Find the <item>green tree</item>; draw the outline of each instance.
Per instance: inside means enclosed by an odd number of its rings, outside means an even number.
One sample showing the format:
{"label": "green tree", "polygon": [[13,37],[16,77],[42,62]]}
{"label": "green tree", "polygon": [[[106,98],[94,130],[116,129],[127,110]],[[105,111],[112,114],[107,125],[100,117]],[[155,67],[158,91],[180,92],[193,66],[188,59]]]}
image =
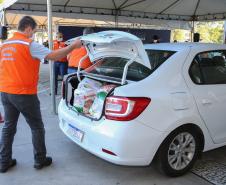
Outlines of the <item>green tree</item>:
{"label": "green tree", "polygon": [[195,32],[201,33],[200,34],[200,38],[202,42],[209,43],[223,43],[223,38],[224,26],[224,22],[222,21],[217,21],[213,22],[197,22],[195,26]]}
{"label": "green tree", "polygon": [[181,42],[185,41],[185,37],[186,31],[184,30],[178,29],[176,29],[172,31],[172,40],[176,40],[180,42]]}

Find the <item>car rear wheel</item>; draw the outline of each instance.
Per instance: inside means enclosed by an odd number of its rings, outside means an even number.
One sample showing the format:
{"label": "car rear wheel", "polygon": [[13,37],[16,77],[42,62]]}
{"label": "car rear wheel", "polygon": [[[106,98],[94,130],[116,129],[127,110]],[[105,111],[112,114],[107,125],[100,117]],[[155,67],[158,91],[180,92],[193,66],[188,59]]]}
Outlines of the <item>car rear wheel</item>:
{"label": "car rear wheel", "polygon": [[165,140],[161,146],[157,154],[158,160],[158,165],[162,171],[166,174],[170,176],[179,176],[184,174],[190,170],[193,166],[197,158],[200,153],[200,139],[199,141],[198,133],[193,130],[188,128],[183,128],[185,129],[180,129],[176,130],[169,135]]}

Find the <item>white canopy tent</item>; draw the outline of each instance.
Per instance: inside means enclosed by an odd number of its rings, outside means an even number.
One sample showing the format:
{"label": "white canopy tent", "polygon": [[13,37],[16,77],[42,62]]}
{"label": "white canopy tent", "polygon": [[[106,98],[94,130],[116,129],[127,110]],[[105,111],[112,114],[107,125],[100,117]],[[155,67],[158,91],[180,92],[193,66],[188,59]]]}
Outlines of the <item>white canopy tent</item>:
{"label": "white canopy tent", "polygon": [[[164,20],[166,21],[158,20],[153,20],[148,23],[139,21],[138,23],[134,21],[120,22],[117,23],[118,28],[119,27],[134,28],[155,29],[185,29],[190,30],[191,28],[189,23],[184,21],[170,21]],[[115,27],[116,25],[114,21],[107,21],[97,20],[72,18],[68,18],[69,16],[62,18],[64,17],[57,17],[53,16],[52,19],[53,25],[60,25],[71,26],[75,25],[80,26],[104,27]],[[26,14],[27,12],[22,11],[24,12],[15,13],[15,11],[11,11],[7,10],[5,15],[6,19],[5,21],[7,26],[11,28],[16,28],[20,19],[25,15],[29,15],[33,17],[36,21],[38,25],[39,28],[42,29],[47,27],[47,17],[46,15],[42,15]]]}
{"label": "white canopy tent", "polygon": [[[58,17],[53,17],[52,20],[53,24],[56,25],[93,25],[101,25],[99,26],[110,24],[110,23],[103,21],[90,20],[80,19],[74,19]],[[11,27],[9,28],[13,28],[17,27],[19,21],[23,16],[27,15],[26,12],[18,14],[14,13],[10,11],[9,11],[7,12],[6,13],[6,20],[7,26]],[[35,15],[31,15],[35,20],[40,28],[47,25],[47,16]]]}
{"label": "white canopy tent", "polygon": [[[169,20],[192,21],[192,20],[199,21],[209,20],[224,19],[226,15],[226,0],[157,0],[97,0],[98,1],[90,0],[52,0],[52,8],[53,16],[59,17],[78,18],[96,20],[112,21],[113,22],[127,21],[129,20],[133,21],[137,18],[136,22],[148,22],[153,19],[162,20]],[[0,10],[7,8],[8,11],[20,12],[28,14],[37,15],[43,14],[47,11],[46,0],[4,0],[0,6]]]}
{"label": "white canopy tent", "polygon": [[[226,16],[226,0],[103,0],[96,0],[98,1],[90,0],[51,0],[51,6],[53,21],[54,24],[71,24],[76,20],[87,20],[88,24],[96,23],[101,25],[106,24],[117,26],[120,24],[135,25],[137,24],[149,26],[151,25],[157,28],[174,29],[172,28],[189,29],[194,29],[194,21],[224,20]],[[26,14],[27,15],[31,15],[37,17],[38,23],[42,25],[47,23],[46,13],[47,11],[47,5],[46,0],[1,0],[0,11],[5,12],[4,10],[7,9],[7,17],[13,16],[9,20],[2,18],[2,22],[6,22],[9,25],[17,25],[20,15]]]}
{"label": "white canopy tent", "polygon": [[[178,28],[185,28],[188,22],[215,20],[223,20],[226,16],[226,0],[101,0],[49,0],[2,0],[0,7],[0,11],[2,11],[2,23],[6,23],[5,16],[5,8],[9,13],[42,16],[46,16],[47,11],[49,36],[50,46],[52,42],[52,16],[70,19],[83,19],[114,22],[116,26],[120,23],[130,23],[151,24],[155,23],[157,25],[161,24],[177,25]],[[56,112],[54,92],[53,67],[51,63],[51,87],[53,108],[53,112]]]}
{"label": "white canopy tent", "polygon": [[[96,0],[98,1],[90,0],[51,0],[53,24],[57,25],[66,25],[78,24],[85,21],[89,25],[119,26],[126,25],[129,27],[133,27],[133,25],[140,25],[140,27],[154,27],[158,29],[162,28],[167,29],[173,29],[177,28],[182,29],[188,29],[193,31],[194,25],[194,21],[224,20],[226,16],[226,0],[149,0]],[[46,0],[2,0],[0,7],[0,11],[5,12],[3,10],[7,9],[6,14],[7,19],[2,18],[2,22],[4,22],[10,26],[16,26],[21,16],[25,14],[27,15],[31,15],[37,20],[38,24],[42,26],[47,25],[47,16],[46,18],[47,7]]]}

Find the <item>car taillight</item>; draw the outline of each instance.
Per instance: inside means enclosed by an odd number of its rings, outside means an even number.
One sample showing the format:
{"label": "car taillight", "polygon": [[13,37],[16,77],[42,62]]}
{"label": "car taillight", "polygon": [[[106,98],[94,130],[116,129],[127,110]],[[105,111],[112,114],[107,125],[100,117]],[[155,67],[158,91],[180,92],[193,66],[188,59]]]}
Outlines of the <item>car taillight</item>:
{"label": "car taillight", "polygon": [[65,83],[66,82],[62,81],[62,85],[61,89],[62,93],[62,98],[65,99]]}
{"label": "car taillight", "polygon": [[134,119],[140,115],[145,109],[149,104],[151,100],[150,98],[140,97],[127,97],[109,96],[111,97],[107,97],[105,105],[105,116],[107,119],[121,121],[129,121]]}

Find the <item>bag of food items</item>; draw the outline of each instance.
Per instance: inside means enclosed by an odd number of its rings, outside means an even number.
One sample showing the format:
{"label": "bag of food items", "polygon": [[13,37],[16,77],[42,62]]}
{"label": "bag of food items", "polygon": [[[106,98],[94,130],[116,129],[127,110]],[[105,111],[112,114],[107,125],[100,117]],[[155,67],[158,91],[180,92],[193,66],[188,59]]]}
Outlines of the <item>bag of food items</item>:
{"label": "bag of food items", "polygon": [[96,119],[99,119],[102,114],[104,104],[106,97],[111,90],[117,86],[113,84],[100,83],[102,82],[87,78],[84,78],[79,84],[77,89],[74,92],[74,97],[73,110],[74,110],[80,113],[83,113],[92,117]]}
{"label": "bag of food items", "polygon": [[84,78],[79,84],[77,89],[74,92],[74,101],[73,105],[75,110],[80,113],[84,113],[87,114],[89,113],[89,109],[91,106],[95,98],[97,92],[100,88],[102,85],[102,83],[98,82],[98,81],[87,78]]}
{"label": "bag of food items", "polygon": [[94,101],[90,109],[89,110],[90,115],[94,118],[99,119],[102,114],[103,109],[104,105],[104,104],[106,97],[111,90],[117,86],[113,84],[110,85],[104,85],[99,89],[97,93]]}

